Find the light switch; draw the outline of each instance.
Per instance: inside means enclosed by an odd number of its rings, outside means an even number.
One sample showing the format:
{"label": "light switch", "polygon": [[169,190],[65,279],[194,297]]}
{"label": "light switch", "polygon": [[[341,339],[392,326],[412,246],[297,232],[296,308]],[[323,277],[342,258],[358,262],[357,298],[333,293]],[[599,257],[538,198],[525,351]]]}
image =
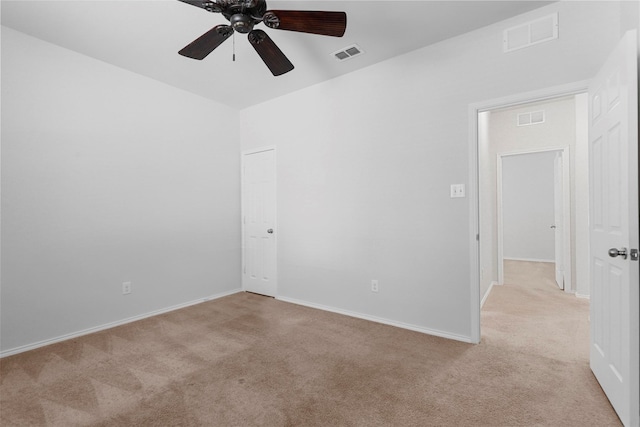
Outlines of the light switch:
{"label": "light switch", "polygon": [[465,197],[465,185],[463,184],[452,184],[450,188],[450,197],[453,198],[461,198]]}

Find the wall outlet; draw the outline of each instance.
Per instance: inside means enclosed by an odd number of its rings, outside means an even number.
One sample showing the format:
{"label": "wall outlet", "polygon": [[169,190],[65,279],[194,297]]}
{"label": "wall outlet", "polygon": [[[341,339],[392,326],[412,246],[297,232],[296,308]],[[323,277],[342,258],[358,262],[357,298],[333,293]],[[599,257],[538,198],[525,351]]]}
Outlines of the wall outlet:
{"label": "wall outlet", "polygon": [[376,293],[379,292],[379,285],[378,280],[372,280],[371,283],[371,291]]}
{"label": "wall outlet", "polygon": [[130,294],[132,290],[132,283],[130,282],[123,282],[122,285],[122,294],[125,295]]}

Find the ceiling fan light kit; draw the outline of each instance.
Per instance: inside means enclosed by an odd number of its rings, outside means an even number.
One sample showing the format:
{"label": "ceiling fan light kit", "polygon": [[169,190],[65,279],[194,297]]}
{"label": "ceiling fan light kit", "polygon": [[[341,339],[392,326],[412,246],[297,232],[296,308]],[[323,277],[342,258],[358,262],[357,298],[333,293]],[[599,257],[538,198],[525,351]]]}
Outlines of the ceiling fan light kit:
{"label": "ceiling fan light kit", "polygon": [[218,25],[213,28],[180,50],[178,54],[201,61],[235,32],[248,35],[248,40],[274,76],[282,75],[292,70],[294,66],[265,32],[259,29],[253,29],[256,24],[263,23],[267,28],[338,37],[342,37],[346,30],[346,12],[324,11],[267,10],[266,0],[220,0],[214,1],[192,0],[178,0],[185,3],[198,7],[212,13],[220,13],[228,20],[230,25]]}

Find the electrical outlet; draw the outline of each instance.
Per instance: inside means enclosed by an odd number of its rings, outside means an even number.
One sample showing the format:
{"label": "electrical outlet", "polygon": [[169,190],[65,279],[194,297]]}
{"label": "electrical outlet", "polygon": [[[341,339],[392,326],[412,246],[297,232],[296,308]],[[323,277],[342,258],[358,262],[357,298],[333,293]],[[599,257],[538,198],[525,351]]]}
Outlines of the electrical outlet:
{"label": "electrical outlet", "polygon": [[372,280],[371,283],[371,291],[376,293],[379,292],[379,285],[378,280]]}
{"label": "electrical outlet", "polygon": [[122,285],[122,294],[125,295],[130,294],[132,290],[132,283],[130,282],[123,282]]}

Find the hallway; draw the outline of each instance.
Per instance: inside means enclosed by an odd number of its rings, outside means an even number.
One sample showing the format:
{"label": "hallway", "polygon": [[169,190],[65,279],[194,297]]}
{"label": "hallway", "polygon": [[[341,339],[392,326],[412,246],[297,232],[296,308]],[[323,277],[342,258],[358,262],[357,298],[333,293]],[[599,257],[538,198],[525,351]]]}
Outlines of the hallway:
{"label": "hallway", "polygon": [[482,310],[482,343],[507,349],[525,355],[530,362],[529,373],[533,382],[540,377],[572,392],[563,394],[561,398],[548,403],[548,412],[556,412],[554,419],[566,418],[566,425],[574,425],[570,412],[577,402],[591,401],[589,407],[594,409],[593,426],[621,425],[611,406],[589,368],[589,300],[576,298],[574,294],[566,294],[557,287],[554,280],[554,264],[505,260],[505,285],[493,287],[490,295]]}

